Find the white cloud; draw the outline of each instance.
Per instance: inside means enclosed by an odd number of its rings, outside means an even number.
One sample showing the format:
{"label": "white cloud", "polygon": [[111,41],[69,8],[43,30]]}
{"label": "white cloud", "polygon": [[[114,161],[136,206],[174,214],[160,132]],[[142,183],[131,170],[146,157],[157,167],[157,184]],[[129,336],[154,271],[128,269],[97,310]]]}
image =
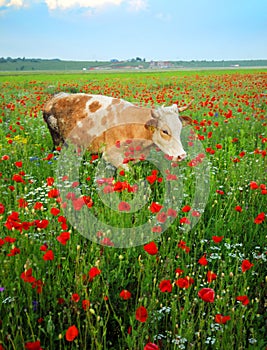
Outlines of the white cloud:
{"label": "white cloud", "polygon": [[147,9],[148,7],[148,5],[147,0],[131,0],[127,1],[129,5],[129,9],[132,11],[142,11]]}
{"label": "white cloud", "polygon": [[44,2],[50,10],[65,10],[73,8],[94,9],[100,9],[106,6],[119,6],[122,4],[126,5],[130,11],[142,11],[148,9],[148,0],[0,0],[0,6],[9,7],[14,7],[19,8],[29,6],[34,3],[38,3]]}
{"label": "white cloud", "polygon": [[45,2],[50,10],[61,9],[69,9],[74,7],[91,8],[100,8],[106,5],[113,5],[117,6],[121,4],[124,0],[45,0]]}
{"label": "white cloud", "polygon": [[25,6],[25,2],[22,0],[9,0],[11,1],[4,0],[0,0],[0,6],[13,7],[11,6],[16,7],[21,7]]}

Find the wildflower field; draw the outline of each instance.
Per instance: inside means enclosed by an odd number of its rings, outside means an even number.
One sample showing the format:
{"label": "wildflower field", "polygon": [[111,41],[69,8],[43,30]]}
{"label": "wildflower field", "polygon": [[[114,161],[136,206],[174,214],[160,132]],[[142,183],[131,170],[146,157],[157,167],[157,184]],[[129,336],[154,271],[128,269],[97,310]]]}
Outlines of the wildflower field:
{"label": "wildflower field", "polygon": [[[0,75],[0,277],[0,349],[86,349],[132,350],[181,349],[254,349],[265,350],[267,346],[267,147],[267,70],[245,70],[239,71],[124,73],[48,74]],[[170,162],[168,171],[145,159],[136,164],[129,163],[129,170],[107,170],[101,179],[98,172],[101,155],[86,153],[79,167],[79,181],[72,181],[67,173],[62,175],[67,191],[66,198],[62,198],[56,174],[62,149],[53,150],[52,139],[42,117],[43,104],[54,94],[61,91],[100,94],[122,98],[141,106],[153,107],[177,103],[181,107],[194,98],[193,106],[185,113],[193,119],[193,124],[184,127],[182,133],[189,135],[184,141],[189,156],[175,165],[158,151],[157,158]],[[150,231],[141,245],[136,244],[118,247],[113,240],[112,231],[98,230],[92,240],[90,221],[93,217],[117,230],[123,227],[133,229],[147,223],[153,223]],[[87,237],[72,223],[68,213],[69,206],[75,214],[89,213]],[[190,154],[190,147],[198,141],[199,153]],[[165,194],[177,199],[176,207],[172,207],[173,202]],[[138,190],[142,185],[144,198],[138,196]],[[132,203],[138,204],[131,210]]]}

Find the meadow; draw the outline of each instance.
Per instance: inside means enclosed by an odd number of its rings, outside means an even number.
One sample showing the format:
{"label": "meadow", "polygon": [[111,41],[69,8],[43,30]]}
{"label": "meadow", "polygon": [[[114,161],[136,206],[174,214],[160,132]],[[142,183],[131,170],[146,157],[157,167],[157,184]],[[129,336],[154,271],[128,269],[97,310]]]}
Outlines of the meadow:
{"label": "meadow", "polygon": [[[267,350],[267,231],[266,227],[267,161],[267,70],[262,70],[227,71],[60,74],[46,74],[0,75],[0,225],[0,349],[72,349],[147,350],[168,349]],[[64,179],[68,191],[65,198],[61,197],[56,176],[62,148],[53,149],[52,139],[42,117],[43,104],[55,93],[62,91],[101,94],[123,98],[138,105],[152,107],[177,103],[182,107],[194,97],[194,105],[185,113],[193,119],[193,124],[184,128],[184,140],[189,156],[177,165],[160,153],[156,156],[170,162],[170,171],[146,159],[130,166],[130,171],[107,172],[101,181],[98,171],[102,155],[85,154],[79,167],[79,182],[68,181],[67,173]],[[88,227],[88,236],[73,225],[66,206],[76,213],[87,213],[117,230],[123,227],[133,229],[148,222],[152,223],[151,235],[139,244],[120,246],[114,244],[112,230],[91,235],[92,226],[85,216],[83,227]],[[131,212],[129,204],[145,201],[135,191],[144,183],[148,195],[144,204]],[[177,192],[176,208],[166,196]],[[118,201],[118,211],[108,205],[110,201]],[[198,151],[190,153],[190,147],[198,142]]]}

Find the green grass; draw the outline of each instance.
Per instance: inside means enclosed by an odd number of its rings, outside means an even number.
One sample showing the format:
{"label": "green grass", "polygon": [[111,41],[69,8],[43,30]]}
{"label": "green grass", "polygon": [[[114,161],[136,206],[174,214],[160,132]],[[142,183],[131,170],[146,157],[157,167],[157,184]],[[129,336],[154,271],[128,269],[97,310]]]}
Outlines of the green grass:
{"label": "green grass", "polygon": [[[0,349],[24,349],[27,343],[39,341],[42,349],[144,349],[147,343],[154,343],[161,349],[226,349],[265,349],[267,345],[266,324],[266,263],[267,259],[266,232],[266,113],[266,71],[241,71],[91,74],[45,74],[0,76],[1,87],[0,102],[1,109],[0,148],[0,262]],[[69,221],[68,213],[50,192],[57,186],[49,178],[55,178],[60,155],[58,151],[52,152],[52,140],[41,114],[42,105],[53,94],[60,91],[69,91],[111,95],[147,106],[179,102],[182,106],[194,97],[196,102],[187,112],[195,121],[191,128],[201,141],[209,170],[209,189],[206,194],[207,204],[199,220],[192,229],[180,220],[192,217],[194,193],[197,187],[195,179],[200,167],[188,167],[189,159],[183,161],[180,175],[183,179],[183,191],[179,193],[181,202],[177,217],[160,236],[152,236],[158,250],[155,255],[148,254],[143,245],[127,248],[119,248],[98,244],[105,236],[99,235],[95,241],[87,239]],[[87,163],[79,169],[82,194],[92,197],[93,205],[90,214],[117,228],[141,224],[158,216],[148,209],[152,202],[162,203],[168,182],[162,173],[163,181],[150,185],[146,178],[155,167],[148,162],[135,164],[125,175],[114,174],[114,182],[126,182],[132,186],[143,179],[152,190],[145,206],[133,214],[118,212],[104,205],[105,195],[101,198],[95,180],[98,160],[90,163],[91,157],[88,153],[83,160]],[[202,288],[214,289],[215,295],[214,302],[205,302],[197,294]],[[136,320],[136,311],[141,305],[146,308],[148,316],[144,323]],[[119,201],[132,201],[136,194],[124,191],[116,194]],[[66,338],[67,330],[75,324],[79,334],[71,341]],[[170,280],[171,292],[162,292],[159,286],[162,281]],[[231,317],[225,324],[215,323],[217,314]],[[248,296],[249,302],[246,306],[235,299],[239,296]],[[190,277],[194,280],[188,288],[180,288],[178,283],[187,282]],[[131,293],[129,300],[123,300],[120,294],[125,289]],[[212,282],[207,280],[208,270],[218,276]],[[70,232],[70,238],[59,242],[62,232]],[[241,272],[247,259],[252,265],[248,270]],[[92,268],[97,268],[99,273],[94,277],[88,275]],[[49,250],[53,252],[50,260],[43,260]],[[200,264],[199,259],[206,257],[206,264]],[[224,237],[216,244],[214,236]],[[265,213],[265,219],[259,220],[260,213]],[[90,301],[90,306],[85,307],[84,300]],[[187,205],[192,207],[189,212],[183,208]]]}

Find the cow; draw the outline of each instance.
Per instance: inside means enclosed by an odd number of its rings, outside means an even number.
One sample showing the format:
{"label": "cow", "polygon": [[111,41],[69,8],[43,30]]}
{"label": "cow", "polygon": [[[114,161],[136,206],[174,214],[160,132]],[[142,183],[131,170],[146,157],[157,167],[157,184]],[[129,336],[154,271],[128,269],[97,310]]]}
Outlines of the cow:
{"label": "cow", "polygon": [[108,161],[117,168],[126,163],[125,156],[120,146],[133,142],[132,146],[136,149],[140,149],[143,156],[154,144],[156,146],[175,161],[181,161],[186,155],[180,139],[180,135],[182,127],[182,122],[191,123],[192,118],[178,115],[189,108],[193,100],[186,106],[178,107],[176,103],[171,106],[161,106],[157,108],[150,108],[137,106],[125,100],[108,96],[80,93],[68,93],[62,92],[55,95],[45,103],[43,110],[43,117],[51,134],[53,141],[55,147],[67,141],[79,145],[86,145],[92,154],[102,152],[104,159]]}

